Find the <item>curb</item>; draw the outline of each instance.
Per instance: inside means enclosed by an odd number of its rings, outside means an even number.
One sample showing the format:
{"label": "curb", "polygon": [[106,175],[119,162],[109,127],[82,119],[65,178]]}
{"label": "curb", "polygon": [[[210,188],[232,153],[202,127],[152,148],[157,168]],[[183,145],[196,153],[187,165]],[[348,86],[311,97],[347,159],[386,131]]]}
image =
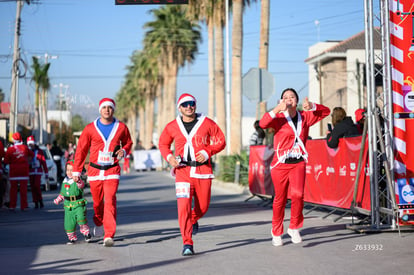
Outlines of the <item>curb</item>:
{"label": "curb", "polygon": [[219,180],[213,179],[212,184],[213,187],[226,190],[227,191],[229,191],[233,193],[244,195],[251,195],[251,194],[248,187],[247,186],[243,186],[236,183],[230,182],[224,182]]}

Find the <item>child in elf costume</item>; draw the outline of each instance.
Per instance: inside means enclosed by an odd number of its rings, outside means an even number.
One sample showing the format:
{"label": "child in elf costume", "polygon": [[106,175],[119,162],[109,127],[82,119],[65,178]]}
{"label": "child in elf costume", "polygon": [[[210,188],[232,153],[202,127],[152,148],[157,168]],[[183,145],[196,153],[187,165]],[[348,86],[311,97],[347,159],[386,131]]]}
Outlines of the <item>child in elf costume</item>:
{"label": "child in elf costume", "polygon": [[60,193],[54,202],[57,205],[63,201],[64,203],[65,214],[64,221],[64,227],[69,240],[67,244],[73,244],[77,241],[76,230],[76,226],[78,223],[80,227],[80,231],[85,237],[86,242],[91,241],[91,236],[89,227],[87,223],[86,212],[86,207],[87,201],[83,196],[85,184],[80,178],[78,182],[75,182],[72,178],[72,173],[74,160],[69,160],[66,164],[66,176],[62,183]]}

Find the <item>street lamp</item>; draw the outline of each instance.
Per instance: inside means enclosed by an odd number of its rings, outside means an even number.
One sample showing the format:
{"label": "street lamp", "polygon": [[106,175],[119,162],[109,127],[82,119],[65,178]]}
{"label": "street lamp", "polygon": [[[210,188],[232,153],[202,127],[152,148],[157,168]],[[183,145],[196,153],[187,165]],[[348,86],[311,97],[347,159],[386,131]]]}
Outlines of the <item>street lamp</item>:
{"label": "street lamp", "polygon": [[62,129],[62,120],[63,102],[63,98],[62,89],[64,88],[66,89],[65,94],[66,96],[66,93],[69,87],[69,85],[66,85],[62,83],[59,83],[59,85],[53,85],[53,87],[59,87],[59,114],[60,118],[59,123],[59,131],[63,130]]}

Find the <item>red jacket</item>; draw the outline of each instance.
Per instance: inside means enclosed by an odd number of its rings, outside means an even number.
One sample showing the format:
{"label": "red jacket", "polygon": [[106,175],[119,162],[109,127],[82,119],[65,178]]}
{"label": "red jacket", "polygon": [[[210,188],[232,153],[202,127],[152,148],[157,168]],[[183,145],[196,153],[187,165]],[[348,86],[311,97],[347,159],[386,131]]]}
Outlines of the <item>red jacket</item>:
{"label": "red jacket", "polygon": [[[172,142],[175,141],[175,156],[180,156],[185,161],[190,161],[186,159],[189,153],[191,157],[191,161],[194,161],[196,153],[200,152],[208,159],[224,149],[226,145],[224,134],[216,123],[207,117],[197,113],[199,119],[189,134],[187,132],[182,121],[181,116],[179,116],[165,127],[160,137],[159,144],[159,149],[165,160],[168,160],[173,154],[171,147]],[[214,178],[214,177],[211,165],[211,160],[208,164],[195,167],[191,167],[190,173],[190,177],[197,178]]]}
{"label": "red jacket", "polygon": [[[119,164],[119,159],[111,157],[116,146],[120,145],[124,152],[124,156],[129,154],[133,143],[132,142],[129,130],[125,124],[115,119],[113,128],[107,140],[105,138],[98,128],[97,123],[98,118],[93,122],[87,125],[83,131],[79,139],[75,155],[75,160],[73,168],[73,176],[80,176],[85,163],[86,158],[89,152],[88,178],[90,181],[112,179],[119,179],[121,170]],[[102,170],[92,167],[91,163],[102,165],[113,165],[115,166],[106,170]],[[97,160],[100,156],[101,161]]]}
{"label": "red jacket", "polygon": [[45,157],[43,151],[39,148],[37,147],[32,151],[34,155],[30,163],[30,167],[29,174],[32,175],[48,175],[48,170]]}
{"label": "red jacket", "polygon": [[29,180],[29,163],[34,156],[33,152],[24,144],[20,143],[16,143],[8,148],[4,158],[4,163],[9,165],[9,180]]}
{"label": "red jacket", "polygon": [[299,137],[299,146],[294,148],[294,143],[296,139],[296,135],[287,118],[284,113],[275,114],[271,111],[264,114],[259,124],[263,129],[272,128],[275,130],[274,138],[274,142],[273,144],[275,153],[271,165],[272,168],[279,164],[284,162],[287,157],[300,155],[307,161],[307,153],[305,147],[309,132],[310,127],[330,114],[330,109],[323,105],[315,104],[315,110],[307,111],[297,111],[298,113],[297,133]]}

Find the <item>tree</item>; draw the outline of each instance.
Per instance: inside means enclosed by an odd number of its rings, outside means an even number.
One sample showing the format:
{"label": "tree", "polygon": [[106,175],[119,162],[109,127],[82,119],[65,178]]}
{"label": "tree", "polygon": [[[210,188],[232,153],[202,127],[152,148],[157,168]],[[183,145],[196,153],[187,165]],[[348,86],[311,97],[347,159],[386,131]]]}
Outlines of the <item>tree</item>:
{"label": "tree", "polygon": [[0,87],[0,103],[4,101],[5,95],[2,89]]}
{"label": "tree", "polygon": [[72,129],[74,132],[81,131],[84,129],[87,124],[83,119],[81,115],[77,114],[73,116],[71,121]]}
{"label": "tree", "polygon": [[166,121],[176,116],[176,90],[177,76],[179,68],[194,61],[195,55],[198,51],[198,45],[201,41],[200,25],[186,18],[185,14],[186,8],[179,5],[168,5],[150,11],[155,17],[154,21],[148,22],[143,27],[148,30],[145,35],[144,42],[145,48],[158,48],[160,51],[158,58],[159,69],[163,76],[162,94],[163,100],[163,108],[159,110],[162,116],[160,120],[161,124],[159,126],[161,130],[166,125]]}
{"label": "tree", "polygon": [[43,64],[45,65],[40,64],[37,57],[33,56],[32,58],[33,64],[32,63],[33,74],[32,79],[35,83],[35,106],[34,127],[35,137],[39,142],[43,143],[43,137],[41,133],[42,130],[39,125],[40,123],[40,114],[39,110],[40,98],[40,91],[42,90],[43,92],[47,91],[50,87],[50,83],[48,75],[48,71],[50,66],[50,63]]}
{"label": "tree", "polygon": [[[269,30],[270,8],[270,0],[261,0],[261,19],[260,36],[259,59],[259,68],[268,70],[268,60],[269,38]],[[264,102],[259,102],[258,115],[258,119],[262,117],[267,110],[267,106],[266,101],[262,101]]]}
{"label": "tree", "polygon": [[231,109],[231,123],[230,127],[231,133],[230,132],[231,141],[229,145],[230,147],[230,154],[240,154],[242,145],[241,129],[242,121],[242,59],[243,37],[243,0],[233,0],[232,10],[233,12],[232,44],[232,68]]}

